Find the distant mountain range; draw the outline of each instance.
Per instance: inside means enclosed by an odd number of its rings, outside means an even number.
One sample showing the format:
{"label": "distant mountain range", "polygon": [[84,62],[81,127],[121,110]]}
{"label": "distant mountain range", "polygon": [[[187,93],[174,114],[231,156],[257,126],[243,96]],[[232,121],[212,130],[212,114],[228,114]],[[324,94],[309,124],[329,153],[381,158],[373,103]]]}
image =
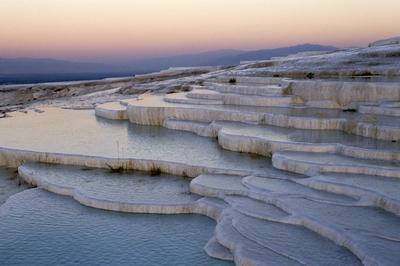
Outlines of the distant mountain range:
{"label": "distant mountain range", "polygon": [[227,65],[228,64],[239,64],[240,61],[248,61],[263,60],[267,60],[273,57],[280,57],[287,56],[291,54],[295,54],[300,52],[323,51],[331,51],[339,49],[332,46],[325,46],[313,44],[302,44],[304,45],[299,45],[287,47],[271,49],[266,49],[250,51],[245,52],[235,55],[223,57],[218,58],[217,61],[211,63]]}
{"label": "distant mountain range", "polygon": [[[267,49],[251,51],[233,50],[220,50],[208,52],[175,56],[138,60],[119,65],[92,63],[71,62],[63,60],[47,59],[19,58],[0,58],[0,83],[15,83],[12,77],[25,76],[24,82],[28,81],[30,76],[38,76],[42,75],[48,77],[52,74],[60,76],[61,80],[67,74],[71,76],[68,80],[73,79],[75,73],[78,80],[93,77],[102,76],[106,77],[128,73],[135,74],[156,71],[170,67],[217,65],[237,65],[240,61],[251,60],[266,60],[272,57],[283,56],[300,52],[315,51],[325,51],[336,50],[336,47],[311,44],[306,44],[288,47],[272,49]],[[42,82],[47,80],[39,80]]]}
{"label": "distant mountain range", "polygon": [[133,71],[146,72],[164,69],[169,67],[198,66],[236,65],[240,63],[240,61],[253,60],[267,60],[273,57],[284,56],[301,52],[318,51],[331,51],[339,49],[332,46],[326,46],[311,44],[304,44],[293,46],[280,48],[249,51],[235,50],[220,50],[195,54],[149,59],[133,62],[125,66],[125,69],[132,69]]}
{"label": "distant mountain range", "polygon": [[80,63],[67,61],[63,60],[47,59],[19,58],[7,59],[9,58],[0,58],[0,74],[18,74],[35,73],[39,74],[46,73],[68,73],[97,72],[106,72],[110,70],[110,66],[109,65],[93,63]]}

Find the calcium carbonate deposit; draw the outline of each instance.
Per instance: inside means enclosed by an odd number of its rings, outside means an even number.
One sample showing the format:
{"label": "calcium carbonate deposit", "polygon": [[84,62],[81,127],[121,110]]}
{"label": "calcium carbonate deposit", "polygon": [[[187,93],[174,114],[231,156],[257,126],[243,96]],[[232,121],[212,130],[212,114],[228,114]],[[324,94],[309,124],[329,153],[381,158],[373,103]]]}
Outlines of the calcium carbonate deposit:
{"label": "calcium carbonate deposit", "polygon": [[[66,265],[87,263],[106,264],[226,265],[232,263],[242,265],[400,265],[400,44],[391,41],[374,43],[369,47],[319,53],[304,53],[266,61],[242,62],[239,66],[215,68],[177,68],[127,79],[93,84],[99,92],[61,98],[52,94],[28,105],[23,99],[27,89],[22,86],[13,91],[24,105],[12,108],[0,120],[0,165],[14,168],[0,171],[0,218],[0,226],[3,237],[0,241],[0,259],[8,265],[21,265],[35,260],[38,266],[50,262]],[[36,91],[51,90],[51,85],[36,85]],[[68,249],[80,246],[88,247],[81,252]],[[8,87],[2,95],[11,103]],[[49,253],[57,256],[61,261],[49,260]],[[87,256],[94,248],[99,257]],[[216,221],[215,226],[203,215]],[[21,192],[30,185],[36,188]],[[16,256],[10,249],[20,250]],[[82,86],[74,84],[76,91]]]}

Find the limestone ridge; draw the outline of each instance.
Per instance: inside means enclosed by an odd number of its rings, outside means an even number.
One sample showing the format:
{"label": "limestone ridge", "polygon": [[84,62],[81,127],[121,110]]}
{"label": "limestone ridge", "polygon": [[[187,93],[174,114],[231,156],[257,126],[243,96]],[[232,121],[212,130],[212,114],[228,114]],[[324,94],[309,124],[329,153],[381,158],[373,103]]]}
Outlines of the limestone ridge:
{"label": "limestone ridge", "polygon": [[[193,180],[190,186],[193,193],[222,199],[229,204],[223,212],[216,229],[215,240],[232,252],[236,263],[262,265],[269,261],[279,264],[357,264],[351,256],[341,258],[349,261],[320,262],[314,257],[308,262],[308,256],[289,248],[290,244],[282,245],[272,231],[279,231],[278,224],[289,226],[282,231],[289,231],[301,229],[304,236],[311,237],[313,233],[347,249],[365,265],[396,265],[400,260],[392,255],[398,247],[399,233],[393,225],[399,222],[400,207],[399,200],[394,191],[399,191],[400,166],[399,161],[400,120],[397,113],[400,109],[399,58],[400,46],[395,42],[386,42],[384,46],[376,44],[369,48],[344,50],[333,53],[308,53],[261,62],[245,62],[234,69],[209,77],[203,78],[199,85],[192,85],[190,91],[165,95],[150,95],[139,100],[133,100],[126,104],[126,115],[131,122],[146,125],[158,125],[177,130],[189,131],[202,136],[216,137],[221,147],[234,151],[254,153],[271,157],[274,168],[302,175],[290,177],[281,172],[262,177],[258,176],[201,175]],[[107,111],[106,106],[99,105],[96,110],[97,115]],[[373,228],[385,228],[386,232],[378,232]],[[315,239],[300,246],[319,242]],[[309,74],[298,70],[310,68]],[[371,67],[371,57],[377,63]],[[368,217],[360,224],[361,217]],[[299,80],[302,75],[309,78]]]}
{"label": "limestone ridge", "polygon": [[[399,195],[400,187],[400,45],[391,40],[368,47],[327,52],[305,53],[260,62],[244,62],[236,67],[211,69],[201,73],[192,73],[198,69],[182,68],[136,77],[135,89],[147,90],[146,94],[98,105],[94,108],[96,116],[112,120],[126,120],[136,124],[165,127],[216,139],[222,149],[260,155],[272,160],[260,169],[249,169],[238,165],[234,168],[204,164],[140,158],[117,158],[29,151],[0,147],[0,165],[19,166],[19,175],[28,182],[55,193],[70,196],[82,204],[96,208],[127,212],[178,214],[183,213],[199,213],[215,219],[217,223],[214,234],[204,248],[208,255],[221,259],[232,260],[239,265],[400,265],[400,199]],[[111,172],[119,173],[124,170],[139,170],[148,172],[123,173],[119,178],[113,178]],[[128,86],[119,92],[134,93],[134,88]]]}
{"label": "limestone ridge", "polygon": [[387,39],[381,40],[376,41],[370,44],[369,43],[369,47],[379,46],[392,45],[399,45],[400,43],[400,36],[396,37]]}

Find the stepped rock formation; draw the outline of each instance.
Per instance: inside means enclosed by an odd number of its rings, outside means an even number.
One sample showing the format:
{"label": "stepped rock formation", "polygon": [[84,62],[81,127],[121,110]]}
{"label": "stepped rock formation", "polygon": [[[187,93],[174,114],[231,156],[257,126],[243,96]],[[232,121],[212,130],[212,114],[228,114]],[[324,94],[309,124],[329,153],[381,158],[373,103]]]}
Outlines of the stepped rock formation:
{"label": "stepped rock formation", "polygon": [[[193,213],[205,215],[217,221],[214,235],[204,248],[210,256],[225,260],[232,260],[239,265],[400,265],[400,46],[397,40],[375,42],[367,48],[349,49],[326,53],[306,53],[259,62],[244,62],[237,67],[210,69],[201,73],[193,73],[196,69],[175,69],[174,75],[166,75],[169,71],[135,78],[143,80],[134,87],[153,92],[126,98],[134,90],[127,87],[121,90],[125,95],[123,100],[96,105],[95,114],[105,133],[86,118],[75,125],[56,124],[67,114],[56,110],[57,116],[50,118],[53,111],[45,109],[43,114],[30,114],[30,119],[53,119],[52,137],[45,141],[58,143],[58,147],[45,147],[39,133],[35,134],[34,143],[12,141],[13,137],[7,137],[0,149],[0,165],[18,167],[19,174],[27,182],[54,193],[69,196],[84,205],[96,208],[125,212],[174,214]],[[94,134],[93,144],[88,140],[72,144],[66,141],[77,129],[82,136]],[[131,126],[134,138],[125,141],[126,135],[117,134]],[[24,119],[18,120],[21,115],[9,114],[19,123],[15,128],[20,128]],[[118,154],[113,151],[109,140],[118,142]],[[166,135],[173,144],[169,146],[158,139]],[[0,128],[13,127],[11,123],[0,121]],[[138,125],[147,126],[143,135]],[[57,130],[65,125],[66,134]],[[187,152],[178,156],[173,151]]]}

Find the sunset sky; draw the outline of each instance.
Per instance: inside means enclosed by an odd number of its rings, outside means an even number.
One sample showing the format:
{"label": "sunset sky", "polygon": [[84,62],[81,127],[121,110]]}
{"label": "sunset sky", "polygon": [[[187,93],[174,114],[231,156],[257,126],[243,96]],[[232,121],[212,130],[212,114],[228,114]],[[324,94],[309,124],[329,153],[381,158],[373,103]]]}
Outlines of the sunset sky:
{"label": "sunset sky", "polygon": [[400,35],[400,0],[204,0],[0,0],[0,57],[42,57],[59,58],[80,61],[117,61],[129,58],[152,57],[229,48],[234,49],[253,49],[278,47],[306,43],[334,45],[341,47],[356,46],[364,46],[373,40]]}

